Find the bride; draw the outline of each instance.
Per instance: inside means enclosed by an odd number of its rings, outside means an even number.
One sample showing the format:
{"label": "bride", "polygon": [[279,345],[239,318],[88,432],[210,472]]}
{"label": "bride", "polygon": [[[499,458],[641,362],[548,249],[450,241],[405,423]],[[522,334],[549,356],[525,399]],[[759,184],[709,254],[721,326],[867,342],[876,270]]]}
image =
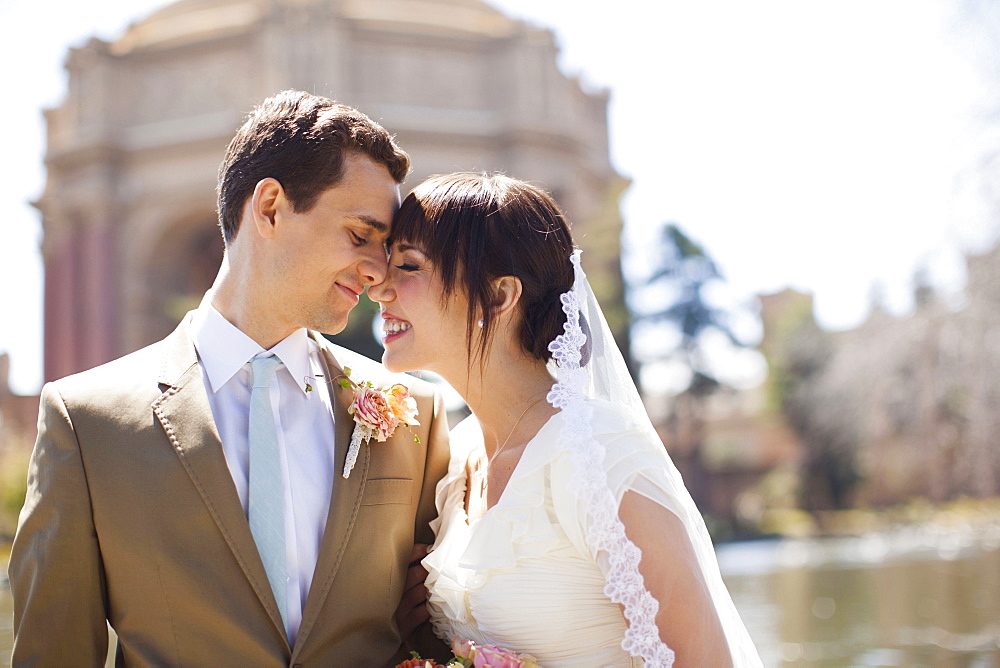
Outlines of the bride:
{"label": "bride", "polygon": [[437,489],[436,543],[426,559],[428,606],[436,634],[448,642],[454,637],[530,654],[543,666],[718,666],[759,666],[761,662],[723,583],[706,527],[648,418],[579,263],[566,222],[550,196],[534,186],[502,175],[457,174],[430,178],[408,195],[394,221],[387,279],[368,292],[381,305],[384,322],[384,365],[392,371],[430,370],[442,375],[463,397],[474,413],[452,432],[452,465]]}

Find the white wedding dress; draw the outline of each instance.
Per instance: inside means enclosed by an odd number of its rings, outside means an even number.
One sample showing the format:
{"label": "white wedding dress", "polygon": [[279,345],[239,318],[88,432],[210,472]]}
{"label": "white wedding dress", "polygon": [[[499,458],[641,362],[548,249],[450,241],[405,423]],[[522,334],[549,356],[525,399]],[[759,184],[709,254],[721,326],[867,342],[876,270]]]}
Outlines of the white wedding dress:
{"label": "white wedding dress", "polygon": [[[528,443],[499,501],[480,519],[469,524],[465,509],[468,458],[482,452],[483,438],[477,421],[471,416],[452,431],[452,459],[448,474],[437,486],[438,517],[432,524],[437,536],[433,551],[423,562],[428,571],[429,606],[436,633],[449,643],[454,636],[532,654],[542,666],[643,666],[620,647],[627,626],[620,608],[604,594],[605,574],[587,547],[578,499],[571,484],[574,462],[570,452],[558,448],[557,440],[564,413],[554,415]],[[607,465],[618,501],[629,488],[648,495],[667,481],[661,479],[662,460],[645,456],[646,449],[632,446],[639,437],[611,405],[594,405],[594,435],[605,448]]]}
{"label": "white wedding dress", "polygon": [[553,355],[549,368],[556,381],[546,400],[559,410],[528,443],[499,500],[481,519],[469,523],[465,503],[469,458],[484,456],[483,435],[474,415],[452,430],[452,459],[447,476],[438,484],[436,502],[439,516],[431,525],[437,535],[433,550],[422,562],[427,569],[428,605],[436,634],[448,643],[455,637],[533,655],[543,667],[635,666],[668,667],[674,663],[674,651],[663,643],[655,622],[658,604],[646,589],[639,568],[641,552],[627,537],[617,510],[626,491],[638,493],[673,513],[682,522],[723,630],[735,668],[760,668],[761,661],[720,575],[712,543],[699,512],[654,429],[582,269],[577,250],[572,259],[576,276],[573,289],[560,297],[566,317],[564,331],[548,346]]}

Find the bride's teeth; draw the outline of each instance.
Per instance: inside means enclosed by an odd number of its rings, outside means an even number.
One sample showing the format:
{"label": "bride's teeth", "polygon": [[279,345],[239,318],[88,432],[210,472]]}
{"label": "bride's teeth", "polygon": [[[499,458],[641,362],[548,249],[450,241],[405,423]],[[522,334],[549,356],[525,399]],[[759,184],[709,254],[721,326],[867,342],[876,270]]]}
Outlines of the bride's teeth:
{"label": "bride's teeth", "polygon": [[392,334],[407,330],[411,327],[410,323],[396,320],[385,320],[383,326],[383,331],[388,334]]}

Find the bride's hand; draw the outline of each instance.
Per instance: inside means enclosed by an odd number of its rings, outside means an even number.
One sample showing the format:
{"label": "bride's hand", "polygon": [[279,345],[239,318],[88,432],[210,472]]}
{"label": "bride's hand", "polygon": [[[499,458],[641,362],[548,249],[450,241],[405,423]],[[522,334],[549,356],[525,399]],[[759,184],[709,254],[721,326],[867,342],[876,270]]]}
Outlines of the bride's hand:
{"label": "bride's hand", "polygon": [[404,640],[412,634],[415,629],[429,619],[429,613],[426,606],[427,590],[424,583],[428,572],[419,562],[429,553],[429,545],[418,543],[413,546],[409,561],[409,565],[402,598],[395,614],[395,620],[400,634],[400,638]]}

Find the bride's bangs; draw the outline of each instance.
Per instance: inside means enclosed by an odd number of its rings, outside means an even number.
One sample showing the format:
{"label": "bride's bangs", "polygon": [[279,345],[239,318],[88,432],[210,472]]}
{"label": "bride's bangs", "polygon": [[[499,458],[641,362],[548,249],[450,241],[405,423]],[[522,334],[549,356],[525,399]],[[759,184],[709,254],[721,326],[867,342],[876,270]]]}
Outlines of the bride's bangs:
{"label": "bride's bangs", "polygon": [[391,247],[397,243],[402,243],[411,245],[424,249],[433,233],[433,227],[427,220],[423,213],[420,203],[410,194],[403,201],[393,220],[391,231],[387,243]]}

